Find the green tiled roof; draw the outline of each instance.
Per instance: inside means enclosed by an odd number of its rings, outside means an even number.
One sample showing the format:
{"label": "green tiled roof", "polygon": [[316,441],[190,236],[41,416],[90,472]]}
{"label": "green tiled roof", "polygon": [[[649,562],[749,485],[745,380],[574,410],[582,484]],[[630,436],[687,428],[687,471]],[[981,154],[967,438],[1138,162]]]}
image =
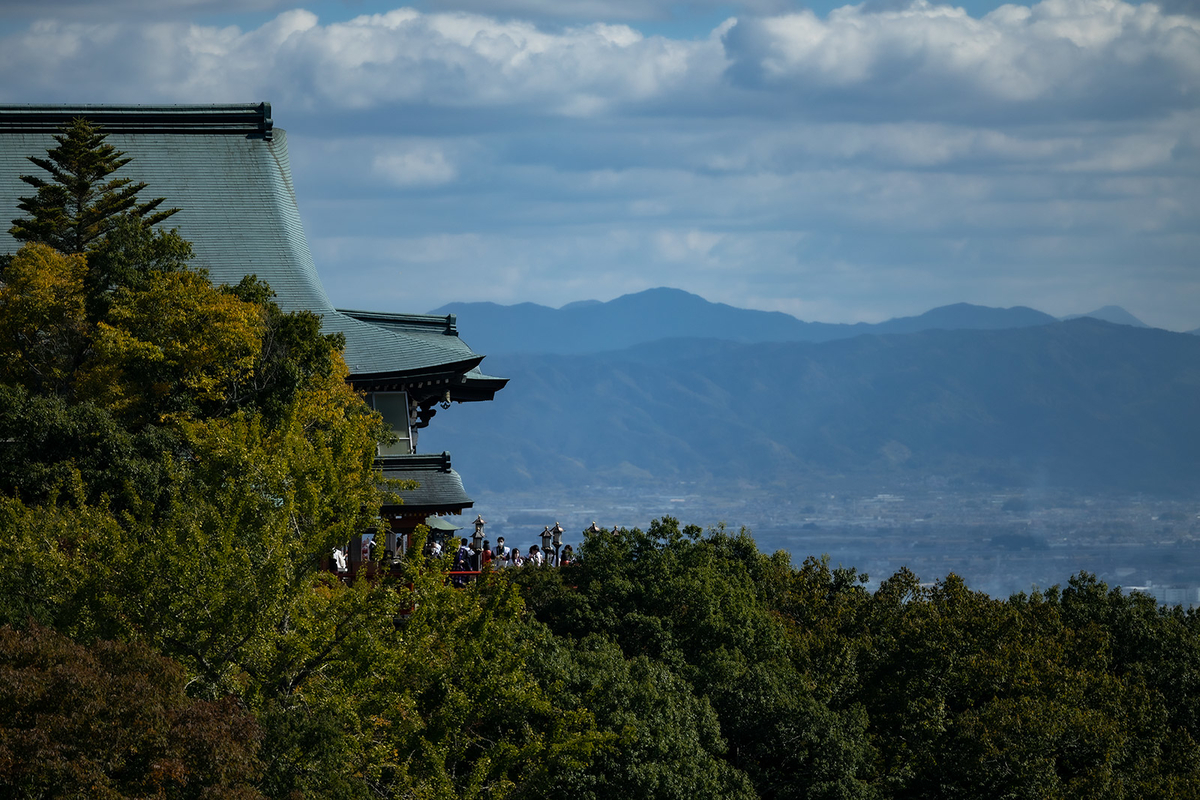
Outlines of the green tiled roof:
{"label": "green tiled roof", "polygon": [[303,231],[289,164],[286,132],[273,127],[269,104],[198,106],[0,106],[0,252],[14,252],[18,244],[8,233],[9,221],[19,216],[18,198],[33,192],[18,176],[41,172],[26,159],[29,155],[43,156],[54,144],[52,134],[76,116],[97,120],[109,134],[107,141],[134,160],[116,174],[148,183],[142,198],[166,197],[164,206],[182,209],[167,222],[195,245],[195,265],[206,268],[216,283],[235,283],[251,272],[270,283],[285,311],[306,309],[322,315],[324,331],[346,334],[346,360],[353,376],[416,376],[433,373],[467,373],[483,359],[451,332],[436,333],[421,325],[385,321],[394,315],[345,314],[334,309],[321,284]]}
{"label": "green tiled roof", "polygon": [[[426,347],[441,349],[448,362],[458,358],[466,366],[471,359],[480,359],[458,336],[455,315],[433,315],[397,314],[338,309],[339,313],[397,335],[401,335],[424,343]],[[465,373],[457,376],[445,387],[450,391],[452,400],[460,401],[491,400],[496,392],[507,384],[507,379],[484,375],[478,368],[476,360]]]}
{"label": "green tiled roof", "polygon": [[432,530],[447,532],[453,532],[462,529],[462,526],[456,526],[445,520],[441,517],[436,515],[431,515],[426,518],[424,524]]}
{"label": "green tiled roof", "polygon": [[403,505],[386,507],[388,511],[406,516],[416,515],[423,518],[435,513],[460,513],[463,509],[472,507],[473,502],[466,494],[459,475],[451,467],[450,453],[443,452],[439,455],[413,455],[391,456],[379,459],[378,464],[386,478],[418,481],[418,488],[399,492]]}

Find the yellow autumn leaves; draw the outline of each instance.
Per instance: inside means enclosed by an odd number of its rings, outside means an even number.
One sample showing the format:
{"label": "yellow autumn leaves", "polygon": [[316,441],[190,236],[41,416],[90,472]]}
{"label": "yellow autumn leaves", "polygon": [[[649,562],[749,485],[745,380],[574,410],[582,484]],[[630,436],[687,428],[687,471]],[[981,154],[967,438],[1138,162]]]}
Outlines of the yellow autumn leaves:
{"label": "yellow autumn leaves", "polygon": [[[43,244],[27,244],[13,257],[0,288],[0,379],[37,392],[45,392],[77,400],[91,400],[120,414],[156,423],[173,413],[186,416],[194,405],[218,411],[233,386],[251,373],[261,349],[265,327],[261,307],[214,287],[203,274],[191,271],[151,272],[139,288],[119,287],[104,319],[93,324],[86,319],[84,279],[87,271],[86,254],[65,255]],[[170,402],[172,398],[188,398],[188,404]]]}
{"label": "yellow autumn leaves", "polygon": [[85,255],[65,255],[45,245],[31,244],[21,248],[4,271],[5,280],[0,285],[0,377],[4,382],[20,384],[31,390],[60,394],[73,382],[77,359],[89,337],[84,305],[84,283],[87,267]]}

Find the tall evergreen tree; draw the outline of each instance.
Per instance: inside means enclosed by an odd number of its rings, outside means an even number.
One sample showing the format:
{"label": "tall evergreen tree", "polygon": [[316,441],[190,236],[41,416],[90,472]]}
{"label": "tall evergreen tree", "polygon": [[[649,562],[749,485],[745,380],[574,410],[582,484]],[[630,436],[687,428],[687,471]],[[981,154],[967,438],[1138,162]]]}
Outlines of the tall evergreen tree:
{"label": "tall evergreen tree", "polygon": [[57,146],[47,151],[47,158],[28,156],[31,162],[49,174],[50,179],[31,175],[21,175],[21,180],[36,189],[36,196],[20,198],[18,207],[30,217],[12,220],[10,232],[18,241],[44,243],[66,253],[82,253],[108,233],[124,215],[134,217],[151,226],[166,219],[180,209],[158,210],[165,197],[139,204],[137,195],[147,184],[127,178],[108,178],[132,159],[105,141],[107,134],[84,118],[77,118],[56,137]]}

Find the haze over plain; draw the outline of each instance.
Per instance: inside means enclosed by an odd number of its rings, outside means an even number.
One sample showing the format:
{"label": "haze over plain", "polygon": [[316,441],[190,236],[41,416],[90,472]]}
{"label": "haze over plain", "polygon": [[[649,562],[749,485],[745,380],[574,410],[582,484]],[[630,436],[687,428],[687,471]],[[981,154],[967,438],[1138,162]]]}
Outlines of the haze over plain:
{"label": "haze over plain", "polygon": [[7,3],[0,11],[0,99],[6,102],[218,102],[272,100],[277,124],[288,130],[300,208],[323,280],[337,306],[420,312],[453,301],[535,302],[553,306],[669,285],[739,307],[786,311],[802,319],[829,322],[879,321],[961,301],[993,306],[1027,305],[1060,317],[1117,303],[1149,324],[1179,331],[1196,328],[1200,125],[1200,20],[1195,3],[1132,4],[1110,0],[1051,0],[1031,5],[872,2],[842,7],[786,3],[542,2],[531,0],[389,3],[73,2]]}

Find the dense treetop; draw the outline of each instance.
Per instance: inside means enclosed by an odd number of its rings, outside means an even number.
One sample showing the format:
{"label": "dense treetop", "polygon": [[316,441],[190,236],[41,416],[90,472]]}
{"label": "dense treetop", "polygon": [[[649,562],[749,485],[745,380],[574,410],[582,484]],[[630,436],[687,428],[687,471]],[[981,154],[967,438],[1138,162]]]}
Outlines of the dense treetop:
{"label": "dense treetop", "polygon": [[1078,575],[1064,586],[1000,601],[972,591],[953,575],[930,585],[904,570],[870,590],[865,576],[812,557],[797,565],[785,553],[761,554],[748,532],[704,531],[665,517],[642,529],[587,535],[572,566],[489,571],[463,590],[447,585],[445,560],[407,560],[399,575],[347,584],[320,569],[320,558],[361,531],[376,529],[383,489],[372,459],[385,427],[346,384],[338,340],[323,336],[313,315],[282,313],[259,281],[216,287],[190,266],[188,244],[130,204],[80,250],[38,235],[0,264],[0,593],[0,792],[13,797],[206,798],[817,798],[1194,797],[1200,781],[1200,618]]}
{"label": "dense treetop", "polygon": [[24,242],[41,242],[67,253],[83,253],[107,236],[119,221],[132,218],[151,226],[163,221],[180,209],[157,210],[165,199],[159,198],[139,203],[137,195],[147,185],[127,177],[109,177],[132,160],[105,141],[106,135],[86,119],[77,118],[54,138],[58,146],[48,151],[46,158],[30,155],[28,160],[48,174],[48,178],[36,175],[21,175],[21,180],[36,190],[35,196],[21,198],[17,207],[29,216],[13,220],[10,232],[16,240]]}

